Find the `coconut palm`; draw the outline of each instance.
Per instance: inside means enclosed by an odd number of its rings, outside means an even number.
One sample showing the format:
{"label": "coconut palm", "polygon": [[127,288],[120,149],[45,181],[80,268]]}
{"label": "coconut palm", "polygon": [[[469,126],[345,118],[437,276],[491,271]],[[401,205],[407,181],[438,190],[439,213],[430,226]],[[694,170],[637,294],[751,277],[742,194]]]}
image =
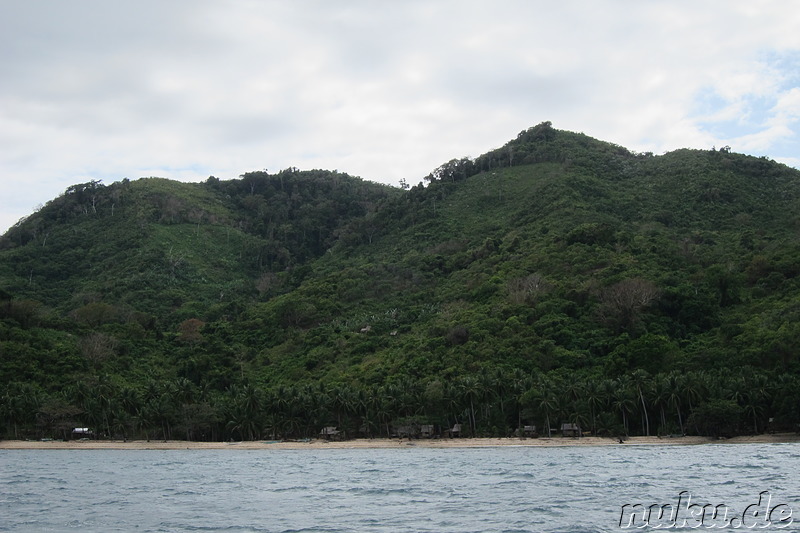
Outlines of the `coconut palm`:
{"label": "coconut palm", "polygon": [[604,402],[604,395],[600,385],[595,379],[590,379],[583,383],[582,392],[583,398],[590,411],[591,433],[596,436],[596,414],[601,408]]}
{"label": "coconut palm", "polygon": [[758,420],[764,413],[766,409],[766,405],[771,396],[769,378],[763,374],[756,374],[750,376],[747,380],[747,391],[744,398],[743,406],[747,414],[752,417],[754,433],[759,433],[759,427]]}
{"label": "coconut palm", "polygon": [[471,434],[474,437],[476,433],[476,427],[475,406],[483,397],[484,390],[480,381],[474,377],[470,376],[466,376],[459,380],[460,393],[469,408],[469,418]]}
{"label": "coconut palm", "polygon": [[553,381],[543,377],[538,380],[534,390],[534,406],[544,417],[545,425],[548,437],[552,437],[552,417],[558,413],[559,409],[559,398],[556,394],[556,388]]}
{"label": "coconut palm", "polygon": [[232,386],[229,390],[231,397],[231,403],[228,414],[228,421],[226,426],[232,435],[238,433],[242,440],[254,440],[260,437],[262,426],[260,420],[264,403],[263,398],[263,394],[261,390],[251,385],[245,385],[239,388]]}
{"label": "coconut palm", "polygon": [[41,404],[41,395],[32,385],[14,382],[8,385],[3,395],[2,403],[3,417],[5,418],[7,426],[13,429],[14,438],[19,439],[19,426],[34,420],[35,414],[38,410]]}
{"label": "coconut palm", "polygon": [[517,426],[519,428],[523,428],[522,419],[522,398],[525,392],[531,388],[533,384],[532,378],[519,369],[514,369],[510,376],[510,380],[509,393],[513,402]]}
{"label": "coconut palm", "polygon": [[621,416],[626,435],[630,433],[629,421],[628,416],[633,414],[636,408],[636,404],[637,400],[635,391],[629,379],[625,375],[622,379],[614,380],[614,391],[612,397],[612,405],[614,410],[618,412]]}
{"label": "coconut palm", "polygon": [[686,392],[686,380],[683,375],[674,371],[663,377],[663,382],[665,394],[665,402],[676,411],[680,429],[681,435],[685,434],[682,413],[682,402]]}
{"label": "coconut palm", "polygon": [[394,405],[394,399],[391,394],[390,387],[384,386],[377,387],[375,394],[375,416],[385,429],[387,438],[391,437],[390,427],[390,423],[396,412]]}
{"label": "coconut palm", "polygon": [[645,392],[648,391],[651,385],[651,380],[649,375],[644,369],[638,369],[631,373],[631,382],[637,393],[640,403],[641,401],[643,420],[643,429],[646,436],[650,436],[650,429],[649,418],[645,396]]}
{"label": "coconut palm", "polygon": [[654,407],[658,408],[660,419],[658,434],[661,434],[667,431],[666,410],[668,403],[667,399],[668,393],[665,380],[663,376],[659,374],[654,377],[651,384],[652,390],[652,402]]}
{"label": "coconut palm", "polygon": [[690,414],[695,406],[706,394],[704,386],[705,386],[705,375],[701,372],[690,372],[685,375],[683,386],[685,398],[689,412]]}
{"label": "coconut palm", "polygon": [[347,433],[347,426],[346,422],[349,416],[356,412],[357,402],[357,397],[354,390],[349,386],[345,384],[338,384],[328,389],[328,395],[330,408],[336,417],[337,425],[346,439]]}
{"label": "coconut palm", "polygon": [[507,398],[511,390],[512,385],[511,384],[510,376],[500,368],[496,368],[494,371],[486,375],[489,376],[490,386],[488,390],[496,397],[502,419],[506,424],[506,414],[505,409]]}

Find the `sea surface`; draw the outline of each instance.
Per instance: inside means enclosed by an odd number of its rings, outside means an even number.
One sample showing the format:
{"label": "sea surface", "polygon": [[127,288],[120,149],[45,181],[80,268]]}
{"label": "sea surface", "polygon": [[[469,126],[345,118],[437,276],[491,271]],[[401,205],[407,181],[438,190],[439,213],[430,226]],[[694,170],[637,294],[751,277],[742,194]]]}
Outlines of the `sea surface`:
{"label": "sea surface", "polygon": [[[432,449],[410,446],[406,449],[255,450],[0,450],[0,531],[165,532],[204,531],[243,532],[458,532],[556,532],[573,533],[670,529],[678,532],[719,528],[800,531],[800,444],[716,444],[695,446],[514,447]],[[721,510],[714,522],[696,513],[705,505]],[[664,508],[660,522],[656,513],[645,516],[644,508]]]}

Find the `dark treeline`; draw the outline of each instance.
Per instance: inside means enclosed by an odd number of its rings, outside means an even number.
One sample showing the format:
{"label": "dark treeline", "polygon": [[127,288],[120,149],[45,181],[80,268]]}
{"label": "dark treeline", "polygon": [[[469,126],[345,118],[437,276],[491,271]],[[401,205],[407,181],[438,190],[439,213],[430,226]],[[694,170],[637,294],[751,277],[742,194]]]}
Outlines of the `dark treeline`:
{"label": "dark treeline", "polygon": [[462,426],[462,436],[503,437],[515,435],[520,427],[535,425],[540,436],[556,435],[562,423],[577,423],[587,434],[614,437],[633,435],[703,435],[718,437],[795,429],[800,421],[800,381],[796,376],[747,370],[739,372],[660,373],[652,376],[641,369],[613,379],[582,377],[561,372],[528,375],[518,371],[498,371],[450,379],[402,379],[378,386],[332,384],[282,385],[267,389],[245,383],[233,385],[220,392],[182,378],[168,381],[151,381],[139,388],[117,385],[107,376],[101,375],[78,382],[57,393],[45,393],[30,384],[12,382],[0,390],[0,417],[6,438],[69,438],[73,427],[95,427],[95,438],[183,439],[204,441],[315,438],[323,427],[336,426],[345,438],[398,436],[398,429],[433,424],[438,435],[457,424]]}

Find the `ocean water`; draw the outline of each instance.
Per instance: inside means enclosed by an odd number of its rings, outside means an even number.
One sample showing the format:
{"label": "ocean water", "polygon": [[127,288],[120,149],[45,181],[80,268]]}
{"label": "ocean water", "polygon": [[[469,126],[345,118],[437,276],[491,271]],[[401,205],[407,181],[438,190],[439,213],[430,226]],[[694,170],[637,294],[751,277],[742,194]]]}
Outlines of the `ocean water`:
{"label": "ocean water", "polygon": [[[755,525],[769,530],[800,531],[800,444],[719,444],[698,446],[508,447],[465,449],[402,449],[114,451],[110,450],[0,450],[0,531],[165,532],[203,531],[288,533],[293,532],[552,532],[577,533],[670,528],[677,531]],[[687,497],[696,510],[705,504],[726,510],[727,522],[691,514]],[[667,505],[662,520],[642,512],[631,517],[625,511]],[[734,518],[748,515],[745,524]]]}

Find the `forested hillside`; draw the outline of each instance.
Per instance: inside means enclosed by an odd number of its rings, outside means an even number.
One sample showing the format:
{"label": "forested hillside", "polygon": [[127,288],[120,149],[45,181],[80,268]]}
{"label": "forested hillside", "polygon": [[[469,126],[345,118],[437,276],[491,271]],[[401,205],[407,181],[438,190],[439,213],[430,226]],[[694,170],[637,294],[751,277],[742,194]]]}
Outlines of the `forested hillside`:
{"label": "forested hillside", "polygon": [[599,435],[695,433],[713,435],[797,429],[800,418],[800,365],[798,358],[800,299],[800,172],[772,161],[721,150],[680,150],[659,156],[640,154],[544,123],[527,130],[502,147],[474,159],[454,159],[437,168],[418,186],[397,189],[326,171],[251,172],[236,180],[186,184],[157,178],[76,185],[9,230],[0,241],[0,415],[5,437],[63,437],[72,426],[88,426],[105,436],[210,439],[294,438],[315,436],[323,426],[337,426],[347,436],[389,435],[428,423],[444,429],[460,422],[469,435],[508,435],[522,425],[537,425],[542,433],[569,421]]}

